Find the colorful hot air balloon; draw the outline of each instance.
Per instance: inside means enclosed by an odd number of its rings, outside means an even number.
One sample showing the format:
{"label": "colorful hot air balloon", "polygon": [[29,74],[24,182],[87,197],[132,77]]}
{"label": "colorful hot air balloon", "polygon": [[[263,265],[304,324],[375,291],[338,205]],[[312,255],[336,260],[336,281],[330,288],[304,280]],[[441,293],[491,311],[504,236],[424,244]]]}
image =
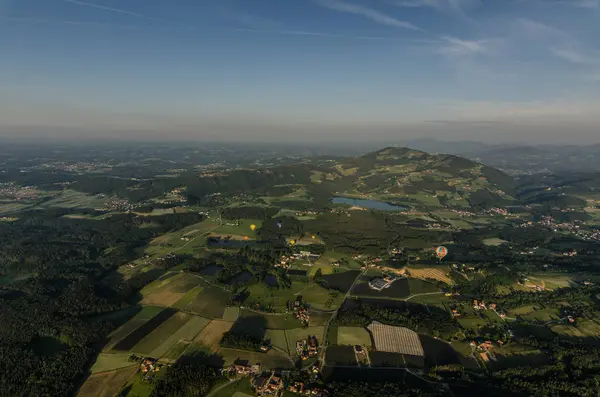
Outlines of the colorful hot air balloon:
{"label": "colorful hot air balloon", "polygon": [[277,227],[281,229],[282,225],[283,224],[279,221],[277,221]]}
{"label": "colorful hot air balloon", "polygon": [[248,240],[250,238],[248,236],[244,236],[244,240]]}
{"label": "colorful hot air balloon", "polygon": [[447,248],[443,246],[440,246],[436,248],[435,253],[436,251],[436,255],[440,260],[442,259],[448,254],[448,250]]}
{"label": "colorful hot air balloon", "polygon": [[253,232],[256,228],[256,225],[255,224],[251,224],[250,227]]}

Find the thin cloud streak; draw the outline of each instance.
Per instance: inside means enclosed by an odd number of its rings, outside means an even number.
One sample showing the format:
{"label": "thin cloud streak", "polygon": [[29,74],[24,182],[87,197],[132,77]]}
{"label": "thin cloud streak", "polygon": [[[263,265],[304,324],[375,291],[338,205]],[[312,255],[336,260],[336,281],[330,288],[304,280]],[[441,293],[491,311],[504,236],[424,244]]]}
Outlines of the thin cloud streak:
{"label": "thin cloud streak", "polygon": [[383,25],[414,30],[421,31],[424,30],[408,22],[397,19],[374,9],[360,5],[336,0],[315,0],[316,4],[329,9],[341,12],[362,16],[375,22]]}

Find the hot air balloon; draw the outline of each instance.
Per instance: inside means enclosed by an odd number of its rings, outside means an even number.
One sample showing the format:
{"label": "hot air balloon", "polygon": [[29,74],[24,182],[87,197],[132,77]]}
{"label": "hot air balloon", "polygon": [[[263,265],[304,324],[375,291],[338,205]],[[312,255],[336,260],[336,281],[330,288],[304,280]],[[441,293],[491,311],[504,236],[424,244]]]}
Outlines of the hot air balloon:
{"label": "hot air balloon", "polygon": [[443,246],[440,246],[436,248],[435,253],[436,251],[436,256],[441,260],[448,254],[448,250],[447,248]]}
{"label": "hot air balloon", "polygon": [[251,224],[250,227],[252,231],[254,231],[256,227],[256,225],[255,224]]}
{"label": "hot air balloon", "polygon": [[277,221],[277,227],[281,229],[282,225],[283,224],[279,221]]}
{"label": "hot air balloon", "polygon": [[296,244],[295,243],[295,240],[290,240],[289,244],[290,243],[292,245]]}

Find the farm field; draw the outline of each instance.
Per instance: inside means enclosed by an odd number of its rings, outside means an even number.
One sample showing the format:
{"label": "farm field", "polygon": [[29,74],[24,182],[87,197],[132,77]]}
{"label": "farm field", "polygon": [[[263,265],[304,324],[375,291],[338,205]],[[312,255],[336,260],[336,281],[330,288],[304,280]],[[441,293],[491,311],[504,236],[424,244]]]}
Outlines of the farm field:
{"label": "farm field", "polygon": [[265,328],[270,329],[292,329],[297,328],[301,325],[300,321],[295,318],[294,317],[293,313],[277,314],[267,314],[254,312],[247,309],[242,309],[240,318],[259,318],[264,319],[263,323]]}
{"label": "farm field", "polygon": [[327,348],[325,358],[327,365],[340,366],[357,366],[356,357],[352,346],[331,346]]}
{"label": "farm field", "polygon": [[312,283],[306,283],[293,281],[290,288],[281,288],[279,289],[269,288],[263,283],[258,283],[247,286],[251,296],[247,299],[246,303],[248,307],[257,308],[261,307],[270,308],[275,311],[282,312],[285,310],[287,302],[296,300],[299,295],[304,295],[304,291],[311,289]]}
{"label": "farm field", "polygon": [[29,205],[21,203],[15,203],[17,202],[13,203],[0,203],[0,216],[1,216],[15,212],[17,212],[22,209],[28,207]]}
{"label": "farm field", "polygon": [[127,335],[113,346],[113,350],[127,351],[131,350],[135,346],[143,339],[163,323],[173,316],[177,312],[171,309],[165,309],[144,323],[132,332]]}
{"label": "farm field", "polygon": [[[222,236],[233,235],[247,236],[251,239],[256,239],[258,230],[262,227],[263,220],[251,219],[238,219],[239,225],[237,226],[233,225],[236,221],[224,219],[222,225],[217,228],[211,233]],[[254,231],[250,228],[253,223],[256,227]]]}
{"label": "farm field", "polygon": [[371,336],[367,330],[361,327],[353,327],[340,326],[338,329],[337,338],[338,342],[337,343],[341,345],[363,345],[368,347],[372,346]]}
{"label": "farm field", "polygon": [[288,343],[286,336],[286,330],[281,330],[267,329],[264,336],[264,340],[269,340],[272,346],[282,350],[288,354],[290,354]]}
{"label": "farm field", "polygon": [[129,361],[130,353],[100,353],[94,364],[91,369],[91,374],[102,372],[110,371],[134,365],[136,365],[136,363]]}
{"label": "farm field", "polygon": [[240,308],[238,307],[226,307],[223,316],[223,321],[227,321],[236,322],[240,315]]}
{"label": "farm field", "polygon": [[309,327],[305,328],[288,329],[285,332],[288,345],[288,350],[293,356],[296,352],[296,342],[299,340],[305,339],[309,336],[316,336],[320,346],[323,343],[324,327]]}
{"label": "farm field", "polygon": [[222,338],[224,333],[230,330],[234,323],[220,320],[211,320],[193,340],[189,350],[202,350],[209,349],[215,353],[218,349],[218,344]]}
{"label": "farm field", "polygon": [[310,325],[313,326],[322,326],[326,325],[330,318],[331,318],[332,312],[323,312],[314,310],[310,310]]}
{"label": "farm field", "polygon": [[422,280],[416,279],[409,279],[408,281],[410,293],[412,295],[427,293],[437,292],[440,290],[434,284]]}
{"label": "farm field", "polygon": [[425,356],[425,362],[427,366],[459,364],[460,360],[459,355],[449,343],[434,338],[430,336],[422,334],[418,336]]}
{"label": "farm field", "polygon": [[[158,305],[169,306],[173,305],[195,287],[199,285],[201,281],[196,277],[189,274],[181,273],[163,280],[159,279],[142,290],[141,293],[143,297],[142,304],[153,305]],[[155,282],[159,285],[152,286]]]}
{"label": "farm field", "polygon": [[434,279],[445,283],[450,285],[454,284],[453,280],[449,277],[448,271],[446,267],[440,268],[417,268],[407,267],[406,269],[408,272],[410,277],[425,279]]}
{"label": "farm field", "polygon": [[172,363],[176,361],[181,357],[191,344],[191,341],[183,340],[179,340],[167,350],[164,354],[160,356],[161,361],[164,360]]}
{"label": "farm field", "polygon": [[[131,350],[135,352],[155,357],[159,357],[166,352],[170,346],[165,343],[171,340],[171,345],[181,338],[190,339],[202,329],[209,321],[200,317],[196,317],[192,324],[193,328],[187,327],[188,322],[192,320],[193,316],[185,313],[177,312],[156,328],[137,343]],[[191,333],[193,333],[190,338],[184,338]],[[178,337],[172,341],[173,337]]]}
{"label": "farm field", "polygon": [[102,195],[90,195],[72,190],[68,189],[65,189],[58,194],[54,199],[44,202],[43,207],[81,208],[99,209],[104,208],[110,197]]}
{"label": "farm field", "polygon": [[375,344],[375,349],[380,351],[420,356],[424,356],[424,350],[418,335],[416,332],[404,327],[396,327],[373,322],[368,327],[372,334]]}
{"label": "farm field", "polygon": [[323,276],[323,280],[327,283],[328,287],[345,293],[349,290],[357,276],[360,274],[360,271],[356,270],[341,273],[337,273]]}
{"label": "farm field", "polygon": [[441,291],[439,294],[435,294],[427,295],[416,296],[410,299],[411,303],[421,304],[431,306],[436,306],[440,308],[445,309],[447,304],[450,300],[450,297],[446,297]]}
{"label": "farm field", "polygon": [[151,306],[146,306],[138,313],[132,318],[128,320],[125,324],[116,330],[112,332],[109,336],[109,341],[104,348],[105,352],[113,348],[115,344],[140,327],[152,318],[160,313],[163,309],[163,308]]}
{"label": "farm field", "polygon": [[89,377],[87,379],[81,387],[76,397],[112,397],[116,395],[127,381],[135,374],[138,369],[138,365],[132,365],[132,366],[111,371],[93,374]]}
{"label": "farm field", "polygon": [[228,303],[231,297],[231,293],[230,292],[216,286],[208,285],[203,288],[198,290],[198,292],[187,304],[183,305],[182,310],[189,311],[207,317],[215,319],[221,319],[223,316]]}
{"label": "farm field", "polygon": [[267,369],[290,369],[294,367],[293,361],[286,355],[275,350],[270,350],[266,353],[226,348],[220,348],[218,354],[222,356],[225,366],[232,365],[237,359],[246,360],[253,364],[259,363],[262,366]]}

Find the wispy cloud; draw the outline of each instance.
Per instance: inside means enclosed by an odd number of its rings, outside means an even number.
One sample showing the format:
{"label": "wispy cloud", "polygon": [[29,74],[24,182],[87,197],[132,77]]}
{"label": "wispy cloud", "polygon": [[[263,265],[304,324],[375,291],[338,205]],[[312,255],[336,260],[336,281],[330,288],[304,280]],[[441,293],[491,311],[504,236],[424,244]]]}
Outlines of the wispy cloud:
{"label": "wispy cloud", "polygon": [[600,9],[600,0],[556,0],[558,1],[554,1],[551,3],[557,4],[561,4],[580,8],[595,9]]}
{"label": "wispy cloud", "polygon": [[426,7],[433,8],[440,11],[451,9],[460,10],[480,4],[480,0],[392,0],[393,3],[399,6],[416,8],[419,7]]}
{"label": "wispy cloud", "polygon": [[522,33],[521,39],[538,41],[546,45],[549,52],[555,56],[563,60],[574,64],[585,65],[600,64],[600,55],[597,50],[588,47],[575,37],[567,32],[553,26],[523,18],[520,18],[517,22],[517,26]]}
{"label": "wispy cloud", "polygon": [[409,22],[400,20],[396,18],[374,9],[360,5],[337,0],[315,0],[316,4],[326,8],[341,12],[362,16],[375,22],[380,24],[399,28],[403,28],[413,30],[423,30]]}
{"label": "wispy cloud", "polygon": [[488,49],[486,45],[486,41],[482,40],[465,40],[454,37],[449,36],[441,37],[440,45],[438,48],[437,52],[441,54],[448,55],[484,54],[483,53],[488,53]]}
{"label": "wispy cloud", "polygon": [[170,23],[170,22],[161,18],[154,17],[139,13],[126,10],[119,8],[110,7],[84,1],[78,0],[61,0],[64,2],[105,11],[126,15],[134,17],[166,23]]}
{"label": "wispy cloud", "polygon": [[64,20],[58,19],[31,18],[25,17],[10,17],[5,19],[8,21],[17,22],[39,24],[53,24],[66,25],[81,26],[100,27],[107,28],[130,29],[135,29],[141,27],[137,25],[127,24],[121,24],[103,23],[91,21]]}

